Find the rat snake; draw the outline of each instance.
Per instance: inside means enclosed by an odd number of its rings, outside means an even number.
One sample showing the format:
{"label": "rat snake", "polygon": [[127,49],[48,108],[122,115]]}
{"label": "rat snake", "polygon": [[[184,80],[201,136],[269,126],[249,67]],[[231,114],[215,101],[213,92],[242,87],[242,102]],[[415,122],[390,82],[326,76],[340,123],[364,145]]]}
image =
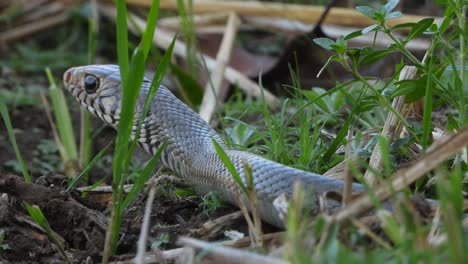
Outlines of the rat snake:
{"label": "rat snake", "polygon": [[[279,227],[284,227],[284,222],[273,203],[276,198],[283,194],[290,197],[295,182],[299,181],[313,192],[310,207],[313,214],[318,213],[320,208],[318,197],[325,192],[332,191],[342,191],[344,184],[343,180],[329,178],[321,175],[292,168],[266,159],[244,151],[230,150],[223,142],[216,132],[192,110],[175,96],[165,87],[161,85],[152,103],[149,114],[145,116],[138,141],[139,145],[149,154],[154,155],[158,148],[164,141],[166,145],[161,157],[162,164],[174,171],[177,175],[191,184],[197,193],[204,194],[211,192],[217,193],[223,200],[236,205],[238,196],[241,192],[240,188],[217,154],[212,139],[216,140],[224,149],[245,184],[246,180],[244,167],[246,163],[251,167],[254,187],[257,195],[257,204],[262,220]],[[65,88],[75,97],[78,102],[90,112],[104,121],[112,127],[117,128],[121,109],[122,89],[119,69],[117,65],[91,65],[71,68],[66,71],[63,77]],[[136,106],[133,129],[135,129],[144,105],[151,81],[144,78]],[[363,187],[359,184],[353,183],[352,191],[362,191]],[[331,202],[335,211],[338,207],[335,201],[325,198]]]}

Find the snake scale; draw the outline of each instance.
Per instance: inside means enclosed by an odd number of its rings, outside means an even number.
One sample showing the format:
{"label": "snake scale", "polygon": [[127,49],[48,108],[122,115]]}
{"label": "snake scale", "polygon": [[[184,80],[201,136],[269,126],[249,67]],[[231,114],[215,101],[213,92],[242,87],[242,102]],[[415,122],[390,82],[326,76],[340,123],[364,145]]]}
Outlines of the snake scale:
{"label": "snake scale", "polygon": [[[138,143],[146,152],[153,155],[161,144],[167,140],[166,145],[161,157],[163,165],[174,171],[177,175],[191,184],[196,192],[202,195],[211,192],[215,192],[225,201],[235,205],[240,189],[229,172],[220,159],[211,140],[215,140],[223,147],[245,184],[244,163],[249,164],[252,169],[253,183],[257,193],[257,202],[261,218],[265,221],[279,227],[284,227],[284,223],[273,204],[274,200],[282,194],[288,196],[292,194],[294,184],[297,180],[313,192],[311,205],[313,214],[319,213],[319,196],[325,192],[332,191],[342,191],[344,183],[342,180],[329,178],[321,175],[292,168],[244,151],[231,150],[223,142],[214,130],[192,110],[175,96],[165,87],[161,85],[153,101],[149,114],[145,117]],[[112,127],[117,128],[121,109],[122,89],[119,69],[117,65],[89,65],[70,68],[63,75],[65,88],[75,97],[78,102],[90,112],[104,121]],[[142,110],[151,81],[144,78],[136,106],[134,119],[136,124]],[[362,185],[354,183],[352,187],[353,191],[363,191]]]}

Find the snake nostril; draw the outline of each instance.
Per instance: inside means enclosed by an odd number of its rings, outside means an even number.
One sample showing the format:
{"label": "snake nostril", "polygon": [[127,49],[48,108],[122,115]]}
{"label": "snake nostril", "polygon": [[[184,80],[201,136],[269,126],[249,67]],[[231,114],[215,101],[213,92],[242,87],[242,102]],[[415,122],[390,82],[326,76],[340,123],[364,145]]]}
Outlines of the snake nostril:
{"label": "snake nostril", "polygon": [[67,70],[65,73],[63,78],[65,82],[69,82],[71,79],[71,74],[70,70]]}

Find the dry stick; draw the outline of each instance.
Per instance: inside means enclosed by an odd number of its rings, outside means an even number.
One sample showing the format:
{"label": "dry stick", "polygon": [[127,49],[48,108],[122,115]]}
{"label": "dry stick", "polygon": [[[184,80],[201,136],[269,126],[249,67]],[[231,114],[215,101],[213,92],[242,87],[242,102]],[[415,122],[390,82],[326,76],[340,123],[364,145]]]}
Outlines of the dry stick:
{"label": "dry stick", "polygon": [[[225,25],[228,17],[230,13],[224,13],[209,14],[197,15],[193,15],[193,24],[195,28],[198,28],[206,26],[221,25]],[[163,27],[172,31],[179,31],[181,28],[180,20],[180,16],[175,16],[171,17],[167,17],[159,19],[158,26]]]}
{"label": "dry stick", "polygon": [[[377,188],[375,192],[376,197],[381,201],[388,199],[392,194],[400,191],[435,168],[441,163],[464,149],[468,144],[468,126],[455,133],[439,141],[434,142],[427,151],[425,156],[417,161],[412,165],[407,168],[400,169],[392,176],[389,184],[384,184]],[[371,197],[369,195],[365,195],[356,199],[344,209],[335,214],[332,218],[333,221],[342,222],[350,218],[358,215],[372,208],[373,204]]]}
{"label": "dry stick", "polygon": [[156,190],[155,192],[155,188],[151,188],[148,196],[145,210],[143,220],[142,226],[138,242],[137,253],[135,257],[135,263],[137,264],[141,264],[145,263],[144,260],[146,249],[146,244],[148,236],[150,223],[150,219],[153,201],[154,201]]}
{"label": "dry stick", "polygon": [[[315,27],[315,24],[307,24],[295,21],[285,19],[262,17],[244,16],[242,19],[243,24],[240,28],[241,31],[253,30],[259,28],[274,31],[279,31],[294,34],[301,34],[309,32]],[[221,14],[209,14],[195,15],[193,19],[194,26],[197,33],[214,33],[223,34],[226,28],[219,23],[225,23],[227,18],[227,13]],[[372,34],[366,34],[353,39],[352,42],[358,45],[374,45],[380,47],[386,47],[395,42],[382,33],[377,38]],[[337,38],[359,30],[358,28],[332,25],[322,25],[323,32],[330,38]],[[172,31],[180,31],[180,17],[170,17],[161,19],[157,25]],[[416,51],[426,51],[430,45],[430,41],[423,39],[413,39],[404,46],[409,50]],[[394,33],[398,36],[401,36],[396,32]]]}
{"label": "dry stick", "polygon": [[230,226],[237,220],[241,219],[243,215],[241,211],[236,211],[236,212],[221,216],[221,217],[205,222],[201,227],[194,229],[190,230],[191,234],[200,238],[207,239],[219,235],[222,230],[226,230]]}
{"label": "dry stick", "polygon": [[47,18],[45,18],[39,21],[35,21],[22,26],[14,28],[5,32],[0,35],[0,44],[5,43],[12,42],[30,35],[47,29],[62,23],[66,21],[69,17],[64,13],[63,13]]}
{"label": "dry stick", "polygon": [[[188,255],[191,253],[193,254],[189,248],[177,248],[175,249],[167,250],[161,252],[160,257],[155,256],[153,253],[146,253],[144,257],[144,263],[164,263],[160,261],[164,261],[170,263],[193,263],[193,261],[179,261],[182,259],[186,260]],[[135,264],[134,259],[127,259],[125,260],[120,260],[113,262],[108,262],[111,264]]]}
{"label": "dry stick", "polygon": [[46,17],[53,16],[51,15],[57,14],[60,12],[64,12],[65,7],[63,2],[51,2],[36,7],[36,8],[31,9],[32,12],[24,15],[18,19],[21,22],[25,23],[32,22],[34,23]]}
{"label": "dry stick", "polygon": [[213,260],[212,264],[213,263],[238,264],[268,264],[285,264],[289,262],[287,262],[281,259],[275,258],[254,253],[237,249],[227,247],[198,240],[192,238],[184,237],[179,238],[177,243],[181,245],[203,250],[206,258]]}
{"label": "dry stick", "polygon": [[[230,1],[208,0],[197,0],[193,2],[193,13],[215,13],[232,11],[241,16],[248,15],[291,19],[307,23],[316,23],[319,19],[325,8],[321,6],[317,6],[294,4],[288,4],[267,2],[251,1]],[[326,24],[334,24],[338,25],[363,27],[375,24],[375,21],[352,9],[333,7],[324,22]],[[428,17],[424,16],[406,15],[406,14],[401,17],[389,20],[386,22],[390,27],[399,24],[412,22],[414,23]],[[167,10],[177,10],[177,0],[160,0],[160,8]],[[127,3],[135,5],[149,7],[152,1],[150,0],[127,0]]]}
{"label": "dry stick", "polygon": [[[230,240],[221,242],[222,245],[225,246],[240,248],[251,246],[251,241],[250,237],[246,237],[236,240]],[[263,234],[261,238],[264,244],[264,245],[269,243],[270,242],[278,241],[282,240],[285,236],[285,232],[275,232],[277,233],[273,233]]]}
{"label": "dry stick", "polygon": [[[243,22],[251,25],[257,28],[262,28],[274,31],[280,31],[290,33],[301,34],[311,32],[316,25],[314,24],[307,24],[296,21],[281,19],[262,17],[243,17]],[[373,45],[381,47],[386,47],[395,42],[388,37],[380,32],[377,38],[372,34],[363,35],[352,39],[353,43],[361,45]],[[334,39],[352,33],[361,29],[355,27],[349,27],[326,24],[321,26],[323,32],[330,38]],[[409,50],[422,50],[426,51],[430,47],[431,42],[424,39],[414,39],[407,43],[405,47]],[[401,36],[399,33],[395,32],[396,36]]]}
{"label": "dry stick", "polygon": [[211,74],[210,79],[212,81],[208,81],[205,88],[205,92],[200,108],[199,113],[202,119],[209,123],[215,111],[216,106],[218,102],[217,98],[221,88],[223,80],[224,73],[227,66],[229,62],[233,46],[237,33],[238,28],[241,22],[237,15],[234,13],[230,13],[229,16],[226,27],[226,30],[224,35],[219,49],[217,55],[216,60],[215,67]]}
{"label": "dry stick", "polygon": [[46,97],[42,92],[40,96],[43,102],[45,112],[51,128],[53,135],[55,141],[59,150],[59,152],[63,161],[64,153],[64,147],[61,141],[53,118],[51,112],[51,107]]}
{"label": "dry stick", "polygon": [[345,153],[345,160],[349,160],[346,165],[344,169],[344,185],[342,205],[344,207],[351,202],[352,192],[352,175],[350,167],[353,163],[354,159],[351,157],[353,157],[351,143],[352,138],[354,131],[355,130],[351,127],[348,131],[347,139],[347,143]]}
{"label": "dry stick", "polygon": [[[258,98],[264,98],[268,105],[274,108],[279,106],[279,99],[277,98],[267,90],[262,90],[262,88],[243,74],[235,69],[229,66],[225,68],[224,78],[232,84],[237,84],[241,90],[242,90],[248,95]],[[167,49],[172,41],[174,34],[157,28],[156,29],[153,40],[154,44],[164,49]],[[173,53],[183,58],[187,58],[185,43],[176,39],[173,51]],[[99,11],[105,16],[110,18],[115,21],[116,19],[116,10],[114,7],[103,5],[99,5]],[[205,62],[208,70],[213,71],[216,65],[215,60],[209,56],[202,54],[202,58]],[[145,28],[146,22],[134,14],[129,12],[128,17],[132,19],[138,28]],[[129,23],[129,28],[134,34],[139,34],[138,30],[134,28],[132,23]]]}
{"label": "dry stick", "polygon": [[[371,186],[375,186],[379,183],[379,179],[376,176],[371,169],[372,168],[377,172],[381,171],[383,166],[382,157],[382,152],[380,144],[376,144],[376,145],[370,159],[369,164],[369,169],[366,170],[364,177],[365,181]],[[386,138],[389,143],[392,142],[394,137],[400,134],[401,127],[399,124],[400,122],[397,116],[391,112],[389,112],[381,134]],[[405,102],[405,95],[399,96],[393,99],[392,108],[406,116],[407,108]],[[399,81],[403,80],[414,79],[417,73],[417,68],[413,66],[405,66],[402,70],[400,74]]]}

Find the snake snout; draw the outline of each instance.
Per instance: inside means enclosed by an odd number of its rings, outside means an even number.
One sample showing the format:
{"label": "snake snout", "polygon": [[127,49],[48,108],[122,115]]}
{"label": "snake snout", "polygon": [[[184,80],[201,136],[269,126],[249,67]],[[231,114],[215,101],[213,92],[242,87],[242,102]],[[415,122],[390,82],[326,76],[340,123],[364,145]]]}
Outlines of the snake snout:
{"label": "snake snout", "polygon": [[72,81],[72,77],[75,70],[75,66],[74,68],[71,68],[66,71],[63,75],[63,80],[65,84],[67,84],[71,82]]}

